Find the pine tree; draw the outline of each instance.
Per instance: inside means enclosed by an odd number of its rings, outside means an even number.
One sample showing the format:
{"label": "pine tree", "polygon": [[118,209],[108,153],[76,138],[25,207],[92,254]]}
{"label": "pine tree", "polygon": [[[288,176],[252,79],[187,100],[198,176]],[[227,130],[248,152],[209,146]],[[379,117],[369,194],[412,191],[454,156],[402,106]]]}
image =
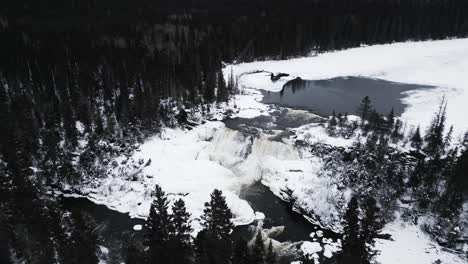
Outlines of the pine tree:
{"label": "pine tree", "polygon": [[365,96],[362,100],[360,105],[358,109],[358,113],[360,114],[361,120],[361,127],[363,127],[365,123],[365,120],[367,120],[371,112],[372,106],[369,96]]}
{"label": "pine tree", "polygon": [[446,148],[450,147],[451,141],[452,143],[453,126],[454,125],[452,125],[449,130],[446,136],[445,135],[444,144],[444,148]]}
{"label": "pine tree", "polygon": [[400,131],[402,126],[402,122],[400,120],[396,120],[393,130],[391,134],[391,138],[394,143],[397,143],[402,137],[402,135]]}
{"label": "pine tree", "polygon": [[276,256],[276,255],[273,249],[272,240],[270,240],[266,257],[266,264],[273,264],[277,263]]}
{"label": "pine tree", "polygon": [[129,242],[130,243],[129,245],[125,247],[125,264],[141,264],[145,261],[143,253],[141,251],[135,243]]}
{"label": "pine tree", "polygon": [[337,122],[336,115],[335,111],[333,109],[332,115],[329,119],[328,125],[327,127],[327,131],[329,135],[334,136],[336,131]]}
{"label": "pine tree", "polygon": [[371,262],[373,260],[377,253],[373,248],[375,244],[375,240],[377,236],[380,232],[383,226],[380,217],[380,209],[377,205],[376,200],[372,197],[367,197],[364,201],[363,207],[364,211],[364,216],[362,220],[362,232],[361,230],[360,240],[363,245],[362,251],[362,255],[361,259],[367,263]]}
{"label": "pine tree", "polygon": [[394,114],[394,109],[392,108],[386,119],[387,123],[388,130],[391,131],[393,127],[395,115]]}
{"label": "pine tree", "polygon": [[444,150],[444,143],[443,134],[445,129],[446,111],[447,104],[444,97],[441,103],[438,111],[435,115],[433,119],[425,136],[426,145],[424,150],[429,156],[434,157],[442,155]]}
{"label": "pine tree", "polygon": [[231,263],[234,264],[250,264],[250,257],[248,245],[246,240],[242,238],[239,238],[234,247],[232,259]]}
{"label": "pine tree", "polygon": [[155,264],[169,263],[168,248],[168,244],[170,239],[171,223],[171,218],[168,212],[169,203],[166,194],[159,185],[156,185],[153,193],[151,195],[155,197],[151,205],[148,219],[145,224],[147,232],[146,235],[146,245],[149,247],[148,252],[148,263]]}
{"label": "pine tree", "polygon": [[453,175],[453,184],[459,188],[461,194],[467,195],[468,191],[468,182],[467,180],[468,176],[467,171],[468,173],[468,149],[466,149],[458,159]]}
{"label": "pine tree", "polygon": [[228,100],[228,89],[226,85],[222,71],[220,69],[217,74],[217,102],[227,102]]}
{"label": "pine tree", "polygon": [[230,233],[233,227],[231,220],[233,216],[227,205],[225,198],[220,190],[215,189],[211,195],[211,199],[210,202],[205,203],[204,215],[202,217],[204,230],[206,230],[205,242],[201,241],[199,244],[209,248],[199,248],[198,251],[203,252],[207,252],[209,261],[214,264],[221,264],[228,263],[232,254],[232,243]]}
{"label": "pine tree", "polygon": [[73,230],[69,239],[70,243],[66,250],[70,251],[67,257],[66,262],[71,264],[76,263],[76,264],[80,263],[95,264],[100,263],[96,255],[97,243],[97,236],[93,233],[88,221],[81,213],[72,210]]}
{"label": "pine tree", "polygon": [[419,125],[416,130],[412,136],[410,140],[411,142],[411,146],[417,149],[417,150],[421,149],[423,142],[422,137],[421,139],[420,129]]}
{"label": "pine tree", "polygon": [[265,244],[264,246],[262,235],[260,230],[259,230],[256,235],[254,243],[252,250],[252,264],[264,264],[265,262]]}
{"label": "pine tree", "polygon": [[359,235],[361,230],[359,222],[359,208],[358,201],[356,197],[352,197],[348,204],[346,212],[344,218],[344,236],[342,242],[342,248],[341,263],[351,263],[360,264],[362,248],[360,239]]}
{"label": "pine tree", "polygon": [[221,190],[215,189],[211,195],[210,194],[211,198],[210,202],[205,203],[204,215],[202,216],[203,224],[204,228],[208,231],[210,235],[217,239],[221,239],[228,238],[233,226],[231,219],[233,216],[230,210],[227,205],[225,198],[223,195]]}
{"label": "pine tree", "polygon": [[213,246],[212,239],[208,234],[207,230],[204,229],[199,232],[196,237],[194,241],[195,249],[195,263],[198,264],[210,264],[213,262],[212,259],[212,254]]}
{"label": "pine tree", "polygon": [[192,248],[191,233],[193,230],[190,224],[190,214],[186,210],[184,200],[180,199],[175,201],[172,207],[172,224],[171,243],[170,250],[176,249],[176,251],[171,253],[172,259],[172,263],[177,264],[186,264],[191,263],[192,252]]}

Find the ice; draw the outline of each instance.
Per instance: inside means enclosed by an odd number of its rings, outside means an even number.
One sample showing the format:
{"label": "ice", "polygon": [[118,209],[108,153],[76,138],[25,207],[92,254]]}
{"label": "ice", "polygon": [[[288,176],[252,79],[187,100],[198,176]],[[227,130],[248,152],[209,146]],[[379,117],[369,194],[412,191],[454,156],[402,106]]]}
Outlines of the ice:
{"label": "ice", "polygon": [[[448,127],[454,123],[457,134],[462,133],[468,129],[468,123],[464,114],[468,112],[468,89],[466,85],[468,81],[468,38],[432,41],[408,42],[369,46],[325,53],[308,57],[276,61],[260,61],[248,63],[243,63],[226,67],[225,74],[231,71],[239,77],[239,84],[244,87],[253,87],[266,90],[275,91],[280,90],[281,84],[297,76],[306,79],[314,80],[325,79],[343,76],[358,76],[382,79],[392,81],[416,84],[437,86],[437,89],[425,89],[408,92],[403,102],[408,105],[401,118],[411,125],[421,125],[425,127],[430,123],[432,115],[444,95],[448,101],[447,118]],[[290,73],[290,76],[281,81],[272,82],[268,73],[242,74],[257,71],[255,70]]]}

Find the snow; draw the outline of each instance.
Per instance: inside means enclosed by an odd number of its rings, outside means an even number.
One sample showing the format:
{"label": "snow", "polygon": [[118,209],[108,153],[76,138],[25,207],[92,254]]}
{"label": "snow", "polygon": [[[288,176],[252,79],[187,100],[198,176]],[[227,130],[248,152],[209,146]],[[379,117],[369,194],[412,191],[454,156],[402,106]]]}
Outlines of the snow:
{"label": "snow", "polygon": [[109,249],[103,246],[99,245],[100,252],[105,255],[108,255],[109,253]]}
{"label": "snow", "polygon": [[316,232],[317,236],[317,237],[322,238],[323,236],[323,231],[321,230],[319,230]]}
{"label": "snow", "polygon": [[422,231],[420,227],[403,221],[397,218],[394,222],[387,224],[383,230],[383,233],[391,233],[393,241],[387,240],[377,240],[376,247],[380,252],[376,259],[383,264],[411,264],[418,263],[431,264],[438,260],[442,261],[443,264],[447,264],[468,263],[462,256],[447,251],[430,238],[430,236]]}
{"label": "snow", "polygon": [[[235,152],[237,146],[234,142],[229,145],[225,141],[215,139],[222,134],[226,140],[236,140],[238,135],[232,131],[225,132],[224,124],[220,122],[209,122],[205,124],[197,127],[190,131],[185,131],[178,129],[166,129],[162,135],[153,137],[141,145],[140,149],[123,165],[119,165],[110,172],[108,177],[100,179],[98,183],[83,188],[83,192],[92,200],[97,203],[104,204],[110,208],[127,213],[132,217],[144,218],[148,215],[150,205],[152,201],[151,193],[157,183],[168,193],[172,201],[181,197],[185,202],[187,209],[192,215],[194,229],[198,231],[201,227],[198,221],[203,212],[205,202],[209,201],[211,192],[216,188],[221,189],[234,216],[233,223],[239,225],[251,223],[256,217],[254,212],[246,201],[239,198],[241,182],[233,172],[220,164],[224,162],[229,163],[226,153],[231,151]],[[135,166],[138,164],[147,164],[142,168]],[[120,162],[127,159],[122,157],[116,160]],[[221,144],[221,146],[213,146],[213,144]],[[212,159],[219,156],[218,160]]]}
{"label": "snow", "polygon": [[[263,133],[256,137],[227,128],[221,121],[209,121],[190,130],[165,129],[161,134],[147,140],[130,158],[121,156],[115,160],[119,165],[109,171],[106,176],[80,189],[91,200],[135,217],[146,218],[152,200],[151,193],[157,183],[168,193],[171,201],[182,197],[192,217],[195,233],[201,229],[200,217],[213,189],[217,188],[222,190],[234,215],[233,222],[237,225],[247,224],[257,220],[260,224],[265,217],[263,213],[254,211],[247,202],[239,197],[242,186],[260,180],[278,197],[294,202],[294,208],[309,212],[309,220],[331,230],[341,231],[341,214],[352,192],[341,185],[339,173],[325,172],[323,158],[310,154],[310,149],[295,146],[293,142],[302,141],[310,145],[319,143],[340,147],[350,147],[355,140],[355,136],[348,139],[329,136],[323,124],[311,123],[290,129],[294,138],[273,141],[270,135]],[[443,94],[449,101],[448,122],[456,123],[459,130],[468,126],[462,116],[468,109],[462,102],[468,101],[468,92],[464,86],[468,81],[464,73],[468,72],[468,39],[427,42],[400,43],[359,48],[323,54],[318,56],[284,61],[273,61],[246,63],[232,66],[234,73],[238,75],[241,94],[235,96],[232,117],[251,118],[270,114],[274,109],[270,106],[261,103],[262,94],[258,89],[279,91],[285,82],[297,76],[309,79],[321,79],[342,76],[363,76],[410,83],[436,85],[437,89],[411,91],[404,100],[409,105],[402,117],[410,123],[427,125]],[[437,257],[448,263],[462,263],[458,256],[444,251],[416,226],[405,225],[402,221],[395,221],[385,227],[384,231],[393,235],[395,241],[378,240],[377,247],[382,252],[378,260],[384,264],[403,263],[432,263]],[[301,246],[301,250],[316,262],[320,251],[327,259],[340,249],[339,243],[334,243],[323,238],[322,243],[306,241]],[[292,75],[272,83],[269,73],[286,72]],[[268,230],[263,230],[265,237],[282,232],[285,227],[273,227]],[[319,231],[310,236],[319,241],[323,233]],[[288,248],[292,244],[285,244],[280,247]],[[354,116],[349,116],[350,120],[359,120]],[[256,70],[266,71],[247,74]],[[231,68],[225,67],[225,75]],[[299,110],[292,114],[303,114]]]}
{"label": "snow", "polygon": [[261,103],[260,102],[263,96],[262,96],[261,92],[256,89],[248,89],[246,88],[242,90],[241,94],[235,96],[235,105],[239,112],[234,116],[242,118],[252,118],[263,115],[269,115],[268,111],[270,108],[269,106]]}
{"label": "snow", "polygon": [[320,243],[316,242],[312,242],[306,241],[301,245],[301,250],[303,251],[305,255],[309,255],[310,256],[314,254],[315,253],[320,252],[322,251],[322,247],[321,247]]}
{"label": "snow", "polygon": [[329,243],[324,245],[324,254],[323,252],[324,257],[329,258],[330,258],[334,255],[333,254],[341,250],[340,244],[338,243]]}
{"label": "snow", "polygon": [[[398,82],[436,86],[436,89],[425,89],[408,92],[403,102],[408,105],[401,118],[412,125],[427,126],[443,96],[448,100],[447,117],[448,124],[454,124],[457,133],[464,133],[468,128],[468,123],[464,114],[468,112],[468,73],[468,38],[433,41],[396,43],[391,44],[368,46],[321,54],[314,56],[278,61],[263,61],[244,63],[226,67],[225,75],[232,71],[239,79],[240,86],[247,88],[251,87],[273,91],[278,91],[283,83],[298,76],[304,79],[318,80],[344,76],[358,76],[381,79]],[[291,75],[287,78],[273,83],[268,72],[283,72]],[[247,74],[256,71],[267,71],[253,74]]]}
{"label": "snow", "polygon": [[264,220],[265,218],[265,214],[261,212],[255,212],[255,219],[258,220]]}

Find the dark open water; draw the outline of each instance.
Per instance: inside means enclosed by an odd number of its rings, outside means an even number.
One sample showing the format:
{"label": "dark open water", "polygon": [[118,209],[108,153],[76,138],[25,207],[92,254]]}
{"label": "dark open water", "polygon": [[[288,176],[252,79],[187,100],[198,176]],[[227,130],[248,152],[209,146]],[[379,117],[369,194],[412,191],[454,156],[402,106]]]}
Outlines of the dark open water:
{"label": "dark open water", "polygon": [[429,89],[435,87],[410,84],[399,83],[382,80],[359,77],[340,77],[336,78],[323,80],[308,80],[296,79],[286,83],[281,92],[274,92],[262,91],[263,97],[263,103],[280,105],[293,108],[310,110],[319,114],[329,116],[334,109],[338,113],[347,113],[351,114],[356,113],[358,107],[361,101],[364,96],[369,96],[372,102],[373,107],[380,113],[388,113],[393,108],[397,116],[403,113],[405,106],[401,101],[405,96],[405,92],[420,89]]}

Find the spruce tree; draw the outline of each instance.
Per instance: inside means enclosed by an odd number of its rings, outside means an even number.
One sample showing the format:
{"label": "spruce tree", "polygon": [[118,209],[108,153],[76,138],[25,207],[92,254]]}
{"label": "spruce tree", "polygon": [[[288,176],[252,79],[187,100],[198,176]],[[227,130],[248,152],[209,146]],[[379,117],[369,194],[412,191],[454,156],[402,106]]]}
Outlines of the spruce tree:
{"label": "spruce tree", "polygon": [[344,218],[344,234],[342,242],[342,246],[341,263],[352,263],[359,264],[361,260],[362,244],[359,236],[361,228],[359,222],[359,207],[357,198],[353,196],[349,202],[347,208]]}
{"label": "spruce tree", "polygon": [[433,157],[442,156],[444,149],[444,140],[443,135],[445,128],[446,112],[446,108],[447,104],[444,97],[441,103],[438,111],[434,116],[429,127],[424,139],[425,139],[426,143],[424,150],[429,156]]}
{"label": "spruce tree", "polygon": [[233,252],[232,260],[231,261],[232,264],[250,264],[250,252],[246,240],[242,238],[239,238],[235,244]]}
{"label": "spruce tree", "polygon": [[228,100],[228,89],[226,85],[222,71],[220,69],[217,74],[217,102],[227,102]]}
{"label": "spruce tree", "polygon": [[411,140],[411,146],[417,149],[417,150],[421,149],[423,142],[420,132],[420,128],[419,125],[411,137],[410,142]]}
{"label": "spruce tree", "polygon": [[199,231],[194,241],[195,251],[195,263],[198,264],[211,264],[212,262],[212,254],[213,246],[212,239],[209,235],[206,229]]}
{"label": "spruce tree", "polygon": [[217,239],[222,239],[229,238],[229,235],[233,227],[231,220],[233,216],[228,206],[221,190],[215,189],[211,195],[210,194],[211,198],[210,202],[205,203],[204,215],[202,217],[204,227],[208,232],[211,236]]}
{"label": "spruce tree", "polygon": [[402,137],[402,135],[400,131],[402,127],[402,122],[400,120],[396,120],[391,134],[391,138],[394,143],[397,143]]}
{"label": "spruce tree", "polygon": [[276,257],[276,255],[273,249],[272,240],[270,240],[267,253],[266,255],[266,259],[265,260],[266,264],[275,264],[277,262]]}
{"label": "spruce tree", "polygon": [[444,148],[446,148],[450,147],[451,141],[452,143],[453,129],[453,125],[452,125],[449,130],[446,136],[445,135],[444,144]]}
{"label": "spruce tree", "polygon": [[252,250],[252,264],[264,264],[265,262],[265,247],[262,236],[261,231],[259,230],[256,235],[254,243]]}
{"label": "spruce tree", "polygon": [[71,235],[69,239],[70,243],[66,250],[71,251],[67,257],[66,263],[77,263],[95,264],[100,263],[96,255],[97,243],[97,236],[93,232],[88,220],[80,212],[76,211],[72,211],[72,216],[73,224],[72,231]]}
{"label": "spruce tree", "polygon": [[332,115],[329,119],[328,125],[327,127],[327,131],[329,135],[334,136],[336,131],[337,122],[336,115],[335,111],[333,109]]}
{"label": "spruce tree", "polygon": [[145,223],[147,232],[146,235],[146,245],[149,246],[147,259],[149,264],[161,264],[169,262],[168,245],[170,239],[171,223],[171,218],[168,212],[169,203],[166,194],[158,184],[152,194],[154,198],[150,208],[149,216]]}
{"label": "spruce tree", "polygon": [[365,122],[368,118],[372,108],[371,100],[370,100],[369,96],[365,96],[362,100],[360,105],[358,109],[358,112],[361,118],[361,127],[363,127]]}
{"label": "spruce tree", "polygon": [[380,217],[380,209],[377,205],[376,200],[372,197],[367,197],[364,201],[363,205],[364,215],[361,226],[362,228],[360,239],[363,246],[361,253],[362,255],[361,259],[367,263],[371,262],[373,260],[377,253],[373,248],[375,244],[375,240],[377,236],[380,232],[383,226],[382,221]]}
{"label": "spruce tree", "polygon": [[233,227],[231,220],[233,216],[227,205],[225,198],[220,190],[215,189],[211,195],[211,199],[210,202],[205,203],[204,215],[202,217],[204,230],[206,230],[206,236],[200,238],[206,241],[201,241],[200,245],[206,247],[196,249],[201,252],[206,252],[208,255],[208,259],[214,264],[221,264],[228,263],[231,257],[232,251],[232,243],[230,233]]}
{"label": "spruce tree", "polygon": [[130,243],[129,245],[125,247],[125,264],[140,264],[145,263],[145,259],[143,254],[137,245],[133,242],[128,242]]}
{"label": "spruce tree", "polygon": [[186,210],[185,203],[182,199],[178,199],[180,200],[175,201],[172,207],[172,220],[171,241],[170,250],[171,248],[172,263],[177,264],[186,264],[191,263],[192,252],[192,248],[191,233],[193,230],[190,224],[190,214]]}
{"label": "spruce tree", "polygon": [[387,116],[387,120],[386,118],[388,130],[391,131],[393,127],[395,115],[394,112],[394,110],[393,107]]}

